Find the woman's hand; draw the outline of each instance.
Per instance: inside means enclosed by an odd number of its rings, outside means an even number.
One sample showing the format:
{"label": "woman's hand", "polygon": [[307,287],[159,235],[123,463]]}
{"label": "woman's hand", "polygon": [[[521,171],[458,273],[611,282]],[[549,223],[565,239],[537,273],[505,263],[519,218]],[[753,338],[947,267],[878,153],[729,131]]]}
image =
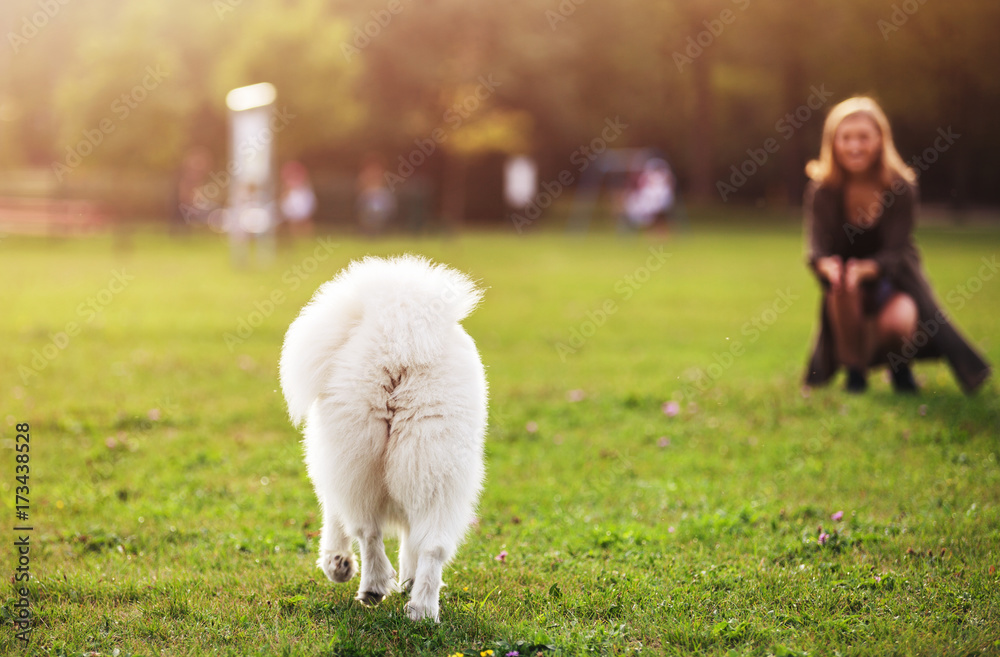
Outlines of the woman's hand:
{"label": "woman's hand", "polygon": [[816,269],[830,284],[831,288],[831,292],[839,292],[842,283],[843,275],[843,267],[841,259],[838,255],[819,258],[816,262]]}
{"label": "woman's hand", "polygon": [[849,259],[846,264],[844,274],[844,284],[849,291],[855,292],[862,282],[878,277],[879,271],[879,266],[874,260],[866,259]]}

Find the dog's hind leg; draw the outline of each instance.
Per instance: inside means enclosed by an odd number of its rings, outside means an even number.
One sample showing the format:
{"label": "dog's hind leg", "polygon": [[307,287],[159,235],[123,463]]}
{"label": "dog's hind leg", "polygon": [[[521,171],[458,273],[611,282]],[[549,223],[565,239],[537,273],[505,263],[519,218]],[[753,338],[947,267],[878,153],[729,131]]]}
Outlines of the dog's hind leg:
{"label": "dog's hind leg", "polygon": [[407,615],[414,621],[430,618],[436,622],[440,622],[439,599],[440,589],[443,583],[441,577],[445,561],[442,549],[438,548],[421,553],[419,560],[410,598],[406,606]]}
{"label": "dog's hind leg", "polygon": [[381,528],[374,524],[361,528],[356,532],[359,540],[361,555],[361,579],[358,593],[356,599],[366,606],[373,606],[382,601],[395,587],[395,573],[385,552]]}
{"label": "dog's hind leg", "polygon": [[416,572],[418,560],[418,555],[412,548],[408,529],[403,529],[400,534],[399,559],[399,586],[400,590],[408,590],[412,588]]}
{"label": "dog's hind leg", "polygon": [[341,520],[325,501],[322,503],[324,519],[321,535],[318,565],[332,582],[348,582],[357,572],[357,563],[351,547],[351,540],[345,532]]}
{"label": "dog's hind leg", "polygon": [[457,541],[446,536],[437,528],[416,526],[409,536],[411,551],[418,556],[409,600],[406,606],[407,615],[413,620],[430,618],[439,623],[439,596],[442,585],[442,574],[444,566],[454,554]]}

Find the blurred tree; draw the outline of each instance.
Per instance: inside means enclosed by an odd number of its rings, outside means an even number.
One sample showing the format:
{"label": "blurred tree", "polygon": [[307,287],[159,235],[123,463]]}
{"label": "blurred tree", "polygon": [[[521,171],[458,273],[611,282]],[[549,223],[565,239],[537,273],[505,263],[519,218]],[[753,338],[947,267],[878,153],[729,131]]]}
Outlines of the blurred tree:
{"label": "blurred tree", "polygon": [[[491,109],[478,114],[466,123],[456,128],[453,134],[443,146],[448,157],[443,204],[443,215],[446,221],[452,224],[459,224],[464,220],[465,208],[466,169],[469,160],[490,153],[502,153],[508,155],[526,153],[532,150],[530,139],[532,128],[532,117],[523,111]],[[472,95],[464,98],[476,97]]]}
{"label": "blurred tree", "polygon": [[[149,2],[122,3],[117,0],[91,0],[86,13],[54,17],[51,26],[39,31],[38,39],[68,38],[61,57],[53,57],[46,43],[28,43],[13,63],[3,98],[18,98],[22,92],[30,99],[30,111],[19,112],[9,124],[30,123],[41,110],[51,136],[46,140],[33,131],[22,135],[20,151],[36,164],[50,164],[57,179],[71,174],[78,166],[169,169],[176,165],[184,149],[195,144],[207,144],[220,154],[225,151],[225,95],[229,89],[253,82],[272,81],[279,89],[278,107],[283,120],[275,122],[280,154],[296,154],[315,142],[328,143],[344,138],[357,126],[362,114],[351,93],[354,76],[339,51],[329,46],[347,35],[346,23],[328,12],[324,0],[263,0],[252,4],[221,1],[179,0],[168,4]],[[17,2],[28,13],[31,3]],[[61,13],[75,11],[74,5],[67,5]]]}
{"label": "blurred tree", "polygon": [[281,124],[277,153],[286,158],[296,157],[316,144],[333,144],[349,138],[363,121],[364,107],[355,101],[353,89],[358,75],[335,45],[350,38],[348,24],[341,16],[329,10],[327,0],[268,0],[241,4],[222,18],[227,24],[210,82],[213,97],[221,99],[231,88],[263,81],[271,81],[278,89],[277,110],[286,113],[287,123]]}
{"label": "blurred tree", "polygon": [[[225,143],[225,92],[235,86],[265,80],[275,83],[287,119],[278,142],[281,157],[305,157],[318,165],[350,167],[369,151],[381,151],[394,169],[438,130],[445,137],[425,156],[420,175],[441,181],[467,153],[463,139],[486,151],[501,148],[506,140],[526,139],[546,178],[572,166],[570,155],[599,138],[606,119],[617,119],[628,126],[611,146],[656,146],[668,153],[685,191],[705,200],[719,200],[717,186],[771,137],[781,145],[730,198],[736,202],[798,200],[803,183],[802,164],[816,153],[822,118],[831,104],[854,93],[874,93],[890,113],[903,154],[911,158],[933,146],[937,129],[951,127],[962,136],[921,175],[926,197],[1000,200],[996,109],[1000,103],[1000,82],[992,72],[1000,61],[1000,42],[992,33],[1000,21],[1000,5],[990,0],[954,0],[946,5],[915,0],[806,0],[768,4],[747,0],[677,0],[668,4],[625,0],[611,4],[573,0],[514,0],[504,4],[473,0],[173,0],[90,0],[86,3],[41,3],[37,0],[6,0],[0,4],[0,21],[7,44],[0,53],[0,166],[41,166],[68,177],[80,167],[168,171],[190,144],[205,143],[221,156]],[[790,132],[781,131],[781,120],[809,101],[814,88],[826,88],[833,97]],[[495,117],[530,115],[530,127],[512,131],[491,124]],[[489,88],[463,116],[454,106],[483,80]]]}

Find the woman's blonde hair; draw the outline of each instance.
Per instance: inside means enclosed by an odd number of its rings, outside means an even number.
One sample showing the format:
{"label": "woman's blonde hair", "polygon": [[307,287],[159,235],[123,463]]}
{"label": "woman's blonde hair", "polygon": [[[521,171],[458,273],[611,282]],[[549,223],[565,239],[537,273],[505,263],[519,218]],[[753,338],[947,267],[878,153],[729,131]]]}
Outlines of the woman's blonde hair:
{"label": "woman's blonde hair", "polygon": [[845,172],[834,156],[834,138],[837,130],[845,119],[859,115],[867,116],[873,121],[881,134],[882,144],[879,160],[875,166],[878,172],[880,182],[886,189],[899,178],[913,185],[917,179],[914,170],[905,163],[895,147],[888,119],[878,103],[870,97],[860,96],[847,99],[833,107],[827,116],[824,126],[819,157],[806,165],[806,173],[809,178],[825,187],[838,188],[842,186],[846,177]]}

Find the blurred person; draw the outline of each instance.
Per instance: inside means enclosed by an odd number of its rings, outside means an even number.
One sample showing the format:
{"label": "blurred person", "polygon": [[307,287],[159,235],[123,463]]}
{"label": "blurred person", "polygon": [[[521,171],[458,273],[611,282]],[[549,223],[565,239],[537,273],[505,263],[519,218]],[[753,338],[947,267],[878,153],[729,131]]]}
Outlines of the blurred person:
{"label": "blurred person", "polygon": [[522,211],[535,201],[538,194],[538,169],[537,164],[531,157],[524,155],[515,155],[507,158],[504,164],[503,175],[503,196],[508,207],[516,211]]}
{"label": "blurred person", "polygon": [[219,207],[215,197],[220,196],[217,188],[214,197],[206,193],[213,159],[209,150],[202,146],[196,146],[186,151],[174,181],[172,192],[171,232],[180,232],[193,224],[206,223],[211,212]]}
{"label": "blurred person", "polygon": [[287,220],[292,238],[305,237],[311,235],[313,231],[313,217],[316,206],[316,195],[310,182],[307,168],[299,161],[288,161],[282,168],[280,173],[281,183],[280,209],[283,219]]}
{"label": "blurred person", "polygon": [[671,170],[666,161],[660,158],[650,158],[644,163],[633,187],[626,192],[623,202],[624,217],[630,227],[637,229],[649,228],[659,216],[667,214],[673,206],[674,198],[674,178]]}
{"label": "blurred person", "polygon": [[387,188],[385,178],[385,168],[381,158],[376,154],[369,154],[364,160],[357,181],[357,189],[358,195],[357,204],[358,220],[363,232],[370,235],[378,234],[385,228],[396,210],[396,200],[392,192]]}
{"label": "blurred person", "polygon": [[869,369],[884,363],[889,366],[894,390],[905,394],[918,392],[910,365],[915,359],[945,357],[964,391],[971,394],[990,376],[990,366],[960,335],[937,304],[923,271],[913,235],[918,196],[915,172],[904,163],[894,145],[888,119],[873,99],[855,96],[832,108],[824,125],[819,158],[808,163],[806,172],[811,181],[805,194],[804,209],[809,263],[823,290],[819,331],[806,374],[806,385],[824,385],[842,365],[847,369],[846,391],[858,393],[866,390]]}

